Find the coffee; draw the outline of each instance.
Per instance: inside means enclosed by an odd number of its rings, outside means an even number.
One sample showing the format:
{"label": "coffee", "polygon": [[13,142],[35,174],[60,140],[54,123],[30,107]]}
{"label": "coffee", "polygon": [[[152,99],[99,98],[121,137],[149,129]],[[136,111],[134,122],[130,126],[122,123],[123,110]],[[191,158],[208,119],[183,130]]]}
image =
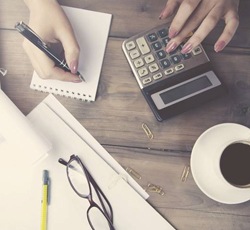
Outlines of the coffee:
{"label": "coffee", "polygon": [[220,163],[220,167],[222,174],[224,177],[230,184],[241,187],[250,186],[250,145],[244,143],[238,142],[236,143],[231,144],[225,148],[221,156]]}

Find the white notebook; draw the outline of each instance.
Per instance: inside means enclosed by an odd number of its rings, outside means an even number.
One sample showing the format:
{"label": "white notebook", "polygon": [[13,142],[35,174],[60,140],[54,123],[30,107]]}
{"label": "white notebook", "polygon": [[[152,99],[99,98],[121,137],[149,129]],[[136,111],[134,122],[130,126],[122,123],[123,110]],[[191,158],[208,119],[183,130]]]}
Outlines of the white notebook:
{"label": "white notebook", "polygon": [[81,51],[78,70],[83,76],[86,82],[77,83],[65,82],[57,80],[45,79],[41,79],[34,71],[31,83],[30,88],[40,91],[52,93],[54,94],[73,98],[88,101],[95,101],[104,55],[108,37],[112,15],[110,14],[92,11],[76,8],[62,6],[72,25]]}

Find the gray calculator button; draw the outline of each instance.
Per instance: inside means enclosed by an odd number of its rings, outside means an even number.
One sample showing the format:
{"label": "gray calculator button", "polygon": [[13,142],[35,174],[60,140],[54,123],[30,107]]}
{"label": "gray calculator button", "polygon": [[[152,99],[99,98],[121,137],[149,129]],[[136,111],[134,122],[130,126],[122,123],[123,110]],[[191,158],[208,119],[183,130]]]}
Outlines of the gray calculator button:
{"label": "gray calculator button", "polygon": [[148,78],[143,79],[142,83],[145,85],[146,84],[150,83],[152,80],[149,76]]}
{"label": "gray calculator button", "polygon": [[149,68],[150,72],[153,73],[159,70],[159,66],[155,63],[154,63],[150,65]]}
{"label": "gray calculator button", "polygon": [[162,76],[162,73],[158,73],[154,75],[153,74],[153,79],[156,80],[162,78],[163,74]]}
{"label": "gray calculator button", "polygon": [[158,38],[156,34],[157,33],[152,33],[147,36],[149,42],[153,42],[157,40]]}
{"label": "gray calculator button", "polygon": [[166,76],[168,75],[172,75],[170,74],[174,73],[174,69],[172,68],[170,68],[164,71],[164,72]]}
{"label": "gray calculator button", "polygon": [[162,59],[166,57],[166,52],[163,50],[159,50],[161,51],[157,51],[156,54],[158,59]]}
{"label": "gray calculator button", "polygon": [[136,39],[136,42],[140,50],[143,55],[149,53],[150,51],[150,49],[144,37],[139,37],[141,38]]}
{"label": "gray calculator button", "polygon": [[162,67],[165,68],[172,66],[171,65],[170,61],[167,59],[165,59],[160,62]]}
{"label": "gray calculator button", "polygon": [[181,62],[181,57],[178,55],[174,55],[170,57],[172,58],[171,59],[174,64],[179,64],[177,63]]}
{"label": "gray calculator button", "polygon": [[180,65],[175,66],[175,70],[178,71],[182,70],[183,68],[184,70],[184,65],[182,64],[178,64]]}
{"label": "gray calculator button", "polygon": [[144,64],[144,60],[143,62],[142,58],[139,58],[135,60],[134,63],[135,67],[138,68],[143,66]]}
{"label": "gray calculator button", "polygon": [[187,60],[188,59],[192,57],[191,53],[185,53],[187,54],[182,54],[183,59]]}
{"label": "gray calculator button", "polygon": [[126,44],[126,48],[128,51],[134,49],[136,46],[134,42],[135,41],[131,41],[127,43]]}
{"label": "gray calculator button", "polygon": [[192,51],[193,55],[197,55],[203,52],[202,51],[202,50],[200,46],[195,47]]}
{"label": "gray calculator button", "polygon": [[145,57],[144,59],[147,64],[151,63],[155,60],[153,55],[151,54],[150,54],[146,56]]}
{"label": "gray calculator button", "polygon": [[133,59],[134,59],[140,56],[140,54],[138,50],[136,49],[134,50],[133,50],[129,53],[132,60]]}
{"label": "gray calculator button", "polygon": [[144,76],[148,75],[148,71],[147,68],[144,67],[140,69],[139,68],[138,73],[140,77],[144,77]]}
{"label": "gray calculator button", "polygon": [[158,42],[152,43],[152,48],[156,51],[162,48],[162,47],[161,43],[157,41]]}

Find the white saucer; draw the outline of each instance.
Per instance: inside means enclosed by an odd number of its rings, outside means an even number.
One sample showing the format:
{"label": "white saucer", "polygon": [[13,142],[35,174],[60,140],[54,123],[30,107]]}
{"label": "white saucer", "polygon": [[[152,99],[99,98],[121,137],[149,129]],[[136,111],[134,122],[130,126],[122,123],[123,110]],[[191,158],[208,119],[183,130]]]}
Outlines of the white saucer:
{"label": "white saucer", "polygon": [[222,203],[233,204],[241,203],[250,200],[250,188],[238,188],[233,186],[226,181],[221,174],[219,168],[219,161],[220,155],[223,149],[229,144],[235,141],[239,140],[243,140],[250,139],[250,129],[244,126],[238,124],[230,123],[224,123],[212,127],[204,132],[197,140],[193,148],[191,155],[191,161],[190,163],[193,176],[194,179],[199,188],[209,197],[214,200]]}

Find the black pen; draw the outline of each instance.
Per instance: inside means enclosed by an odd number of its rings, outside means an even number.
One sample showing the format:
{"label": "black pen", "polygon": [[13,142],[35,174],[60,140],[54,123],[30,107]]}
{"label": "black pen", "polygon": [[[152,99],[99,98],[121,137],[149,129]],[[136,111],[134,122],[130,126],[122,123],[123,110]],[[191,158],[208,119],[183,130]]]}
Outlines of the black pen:
{"label": "black pen", "polygon": [[[54,61],[56,66],[66,71],[71,71],[65,60],[60,58],[57,54],[55,54],[39,36],[27,25],[24,22],[20,21],[22,22],[18,22],[15,26],[16,30],[21,33],[21,34],[38,48],[46,54],[50,59]],[[86,81],[85,80],[82,75],[78,72],[75,74],[78,75],[81,80],[84,81]]]}

